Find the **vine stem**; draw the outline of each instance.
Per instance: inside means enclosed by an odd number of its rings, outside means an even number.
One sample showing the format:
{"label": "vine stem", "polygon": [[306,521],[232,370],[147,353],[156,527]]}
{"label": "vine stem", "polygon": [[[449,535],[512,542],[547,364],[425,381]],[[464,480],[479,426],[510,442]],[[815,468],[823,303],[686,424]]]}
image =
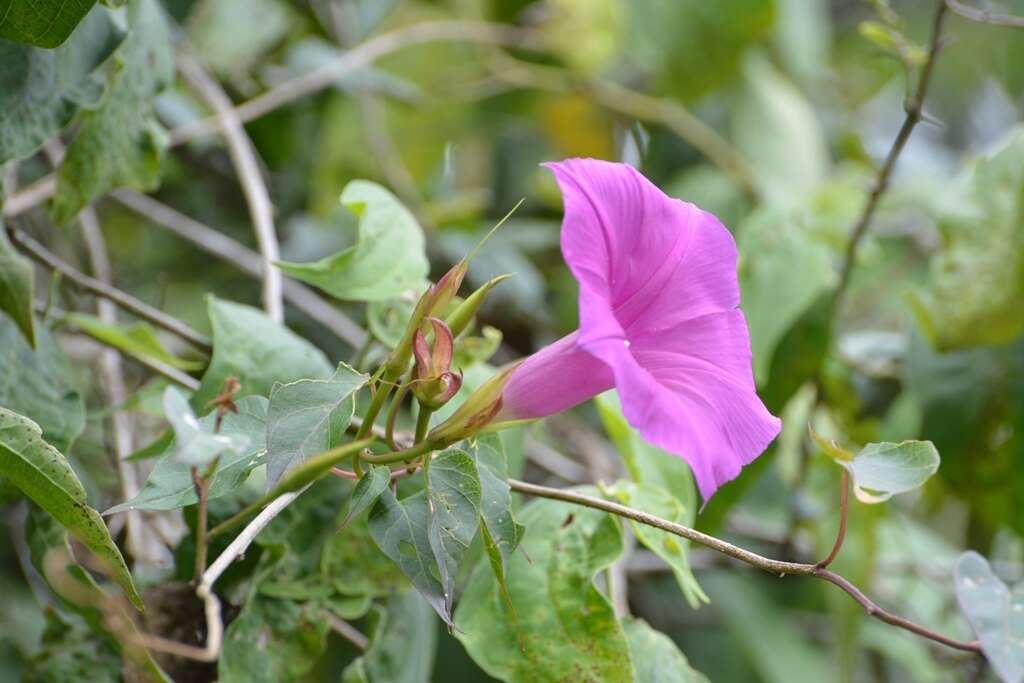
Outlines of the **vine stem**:
{"label": "vine stem", "polygon": [[851,273],[860,247],[878,207],[882,197],[888,189],[893,171],[915,127],[923,118],[922,110],[937,58],[942,46],[941,36],[948,0],[938,0],[932,25],[931,37],[926,60],[921,69],[913,93],[905,103],[906,116],[889,151],[885,161],[879,172],[859,218],[851,232],[840,270],[839,280],[834,296],[834,311],[838,311],[848,288]]}
{"label": "vine stem", "polygon": [[32,258],[51,270],[56,271],[79,288],[92,294],[109,300],[126,310],[174,334],[207,353],[212,352],[212,344],[210,340],[179,320],[174,318],[127,293],[81,272],[59,258],[30,236],[19,229],[8,225],[7,230],[12,242]]}
{"label": "vine stem", "polygon": [[840,523],[838,533],[832,549],[827,557],[815,565],[820,569],[825,569],[834,561],[840,551],[844,541],[846,533],[848,516],[849,488],[849,472],[843,467],[841,476],[840,513]]}
{"label": "vine stem", "polygon": [[207,537],[208,515],[208,500],[209,482],[199,471],[198,467],[192,466],[191,471],[192,480],[198,499],[198,510],[196,530],[195,580],[199,581],[206,568],[208,545]]}
{"label": "vine stem", "polygon": [[979,641],[964,642],[948,637],[881,608],[844,577],[826,568],[817,565],[777,560],[763,556],[691,528],[620,504],[573,491],[547,487],[512,479],[508,479],[511,489],[524,494],[566,502],[606,512],[650,526],[703,545],[713,550],[755,567],[782,577],[788,574],[815,577],[832,583],[848,594],[863,607],[869,616],[952,648],[978,654],[982,653]]}

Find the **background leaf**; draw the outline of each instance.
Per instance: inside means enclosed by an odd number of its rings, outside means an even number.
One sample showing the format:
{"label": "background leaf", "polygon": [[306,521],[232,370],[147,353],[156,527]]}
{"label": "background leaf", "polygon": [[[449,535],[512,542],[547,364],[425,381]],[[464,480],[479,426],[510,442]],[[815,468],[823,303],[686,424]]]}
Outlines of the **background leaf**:
{"label": "background leaf", "polygon": [[56,223],[63,224],[72,219],[80,209],[113,188],[127,187],[142,191],[153,190],[158,186],[165,136],[152,116],[152,98],[173,80],[173,57],[170,36],[163,10],[155,0],[131,0],[128,11],[129,33],[115,54],[118,69],[97,108],[83,113],[81,125],[59,170],[58,185],[51,212]]}
{"label": "background leaf", "polygon": [[628,618],[622,621],[623,629],[629,642],[631,657],[635,672],[635,683],[708,683],[708,679],[702,674],[692,668],[686,658],[671,639],[653,629],[644,620]]}
{"label": "background leaf", "polygon": [[981,642],[983,650],[991,665],[1004,683],[1020,683],[1024,678],[1024,583],[1018,585],[1011,590],[992,570],[987,560],[974,551],[968,551],[958,558],[955,568],[955,581],[957,598],[961,608]]}
{"label": "background leaf", "polygon": [[7,237],[2,223],[0,223],[0,310],[7,314],[16,324],[30,346],[34,348],[36,344],[36,338],[33,309],[34,301],[34,272],[31,264],[27,259],[16,252]]}
{"label": "background leaf", "polygon": [[373,627],[370,644],[365,653],[347,666],[342,678],[342,683],[425,683],[430,680],[437,640],[437,632],[434,614],[427,603],[415,592],[408,591],[394,594],[388,601],[385,609],[376,612],[376,623]]}
{"label": "background leaf", "polygon": [[166,349],[151,326],[142,322],[133,323],[128,325],[115,325],[105,323],[94,316],[82,313],[69,313],[64,320],[85,331],[105,344],[120,350],[135,358],[155,360],[175,368],[190,372],[202,369],[205,364],[201,361],[184,359],[176,356]]}
{"label": "background leaf", "polygon": [[[79,108],[93,106],[100,97],[104,80],[98,68],[113,52],[124,38],[124,32],[117,28],[108,11],[100,7],[94,7],[75,31],[68,42],[53,50],[39,48],[0,39],[0,163],[30,156],[47,140],[68,125]],[[18,5],[20,0],[10,0]]]}

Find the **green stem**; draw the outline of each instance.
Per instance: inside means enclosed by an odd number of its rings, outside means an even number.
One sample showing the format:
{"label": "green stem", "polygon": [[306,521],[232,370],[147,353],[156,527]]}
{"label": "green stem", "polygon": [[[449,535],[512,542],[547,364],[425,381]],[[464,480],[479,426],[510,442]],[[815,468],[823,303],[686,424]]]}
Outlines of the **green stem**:
{"label": "green stem", "polygon": [[399,450],[394,440],[394,431],[396,419],[403,400],[410,387],[409,383],[404,383],[399,388],[389,408],[386,418],[385,425],[385,441],[392,450]]}
{"label": "green stem", "polygon": [[198,498],[198,513],[196,531],[196,548],[194,580],[199,582],[206,568],[208,545],[207,537],[208,517],[208,501],[209,481],[199,473],[198,467],[192,466],[191,473],[193,482]]}
{"label": "green stem", "polygon": [[438,449],[438,445],[429,440],[424,440],[407,449],[381,454],[364,453],[359,456],[361,459],[374,464],[389,464],[413,459]]}
{"label": "green stem", "polygon": [[282,480],[269,492],[208,532],[208,538],[213,538],[236,526],[271,502],[285,493],[297,491],[328,474],[337,463],[348,457],[353,457],[358,460],[359,453],[373,442],[373,437],[349,443],[323,452],[310,458],[301,464],[288,471]]}
{"label": "green stem", "polygon": [[414,442],[417,444],[423,441],[429,429],[431,415],[434,411],[420,403],[419,408],[415,433]]}
{"label": "green stem", "polygon": [[[380,412],[392,389],[392,384],[389,377],[385,376],[385,383],[379,385],[363,418],[363,422],[356,434],[356,441],[364,439],[371,433]],[[352,466],[355,473],[361,477],[363,472],[358,451],[352,457]]]}

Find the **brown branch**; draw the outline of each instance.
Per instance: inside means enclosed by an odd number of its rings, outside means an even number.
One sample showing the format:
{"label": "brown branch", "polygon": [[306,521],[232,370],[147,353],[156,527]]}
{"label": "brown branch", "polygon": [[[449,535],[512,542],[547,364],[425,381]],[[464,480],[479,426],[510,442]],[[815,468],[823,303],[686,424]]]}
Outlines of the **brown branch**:
{"label": "brown branch", "polygon": [[923,118],[922,109],[937,57],[941,49],[941,33],[947,6],[946,0],[938,0],[934,17],[929,47],[925,63],[921,68],[913,93],[905,103],[905,119],[876,178],[874,185],[867,199],[859,219],[852,229],[840,270],[839,280],[834,297],[834,310],[838,311],[849,285],[850,276],[862,241],[866,234],[882,197],[888,189],[892,173],[901,154],[915,127]]}
{"label": "brown branch", "polygon": [[184,323],[149,305],[133,296],[79,271],[55,255],[26,233],[12,226],[8,226],[7,231],[12,242],[33,259],[50,269],[58,272],[66,279],[81,289],[113,302],[122,308],[180,337],[200,349],[208,353],[212,351],[212,342]]}
{"label": "brown branch", "polygon": [[1015,15],[994,13],[983,9],[967,5],[959,0],[946,0],[946,6],[957,15],[975,22],[1003,27],[1018,28],[1024,28],[1024,17]]}
{"label": "brown branch", "polygon": [[700,544],[745,563],[781,577],[787,574],[815,577],[832,583],[848,594],[861,605],[870,616],[955,649],[981,654],[981,644],[976,641],[965,642],[952,639],[885,610],[877,605],[846,579],[832,571],[816,565],[783,561],[765,557],[694,529],[623,505],[573,491],[541,486],[509,478],[511,489],[529,495],[563,501],[603,511],[656,528]]}
{"label": "brown branch", "polygon": [[267,186],[262,175],[254,145],[246,133],[232,102],[216,80],[211,77],[197,60],[183,53],[178,60],[179,70],[189,84],[216,111],[216,122],[223,135],[245,197],[262,258],[263,304],[268,316],[277,323],[283,322],[282,274],[275,264],[280,259],[279,247],[274,225],[273,210]]}
{"label": "brown branch", "polygon": [[[262,274],[263,262],[260,255],[212,227],[205,225],[146,195],[129,190],[114,190],[109,196],[126,207],[194,244],[205,252],[231,263],[245,273],[258,278]],[[361,347],[368,338],[367,332],[334,305],[320,296],[310,288],[285,276],[283,283],[283,292],[285,299],[301,311],[355,348]]]}

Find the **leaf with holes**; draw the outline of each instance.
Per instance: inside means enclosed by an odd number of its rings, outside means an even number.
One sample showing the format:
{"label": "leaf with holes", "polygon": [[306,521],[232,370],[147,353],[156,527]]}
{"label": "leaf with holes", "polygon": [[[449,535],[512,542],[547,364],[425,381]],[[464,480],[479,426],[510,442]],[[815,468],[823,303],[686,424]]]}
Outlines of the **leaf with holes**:
{"label": "leaf with holes", "polygon": [[267,420],[267,490],[272,489],[290,469],[339,444],[351,420],[354,410],[354,394],[367,381],[367,376],[342,363],[329,380],[305,379],[286,384],[275,384],[271,392]]}
{"label": "leaf with holes", "polygon": [[63,455],[43,440],[40,427],[30,419],[0,407],[0,473],[58,521],[99,559],[135,605],[141,610],[143,605],[124,560],[98,512],[86,504],[86,493],[74,471]]}
{"label": "leaf with holes", "polygon": [[474,460],[465,451],[451,447],[433,458],[428,471],[428,493],[430,505],[430,521],[428,538],[439,568],[445,603],[445,614],[451,615],[454,589],[460,566],[479,527],[481,515],[481,483]]}
{"label": "leaf with holes", "polygon": [[481,499],[480,503],[482,539],[493,571],[507,602],[511,602],[507,587],[507,568],[512,554],[518,545],[525,531],[524,527],[516,521],[512,509],[512,502],[508,480],[507,464],[503,442],[499,434],[488,434],[479,438],[471,446],[471,452],[476,463],[481,489]]}
{"label": "leaf with holes", "polygon": [[[250,396],[237,401],[238,413],[227,413],[224,417],[219,436],[246,438],[249,444],[244,448],[222,454],[207,494],[211,500],[227,495],[242,485],[251,471],[265,462],[265,444],[267,401],[264,397]],[[178,446],[173,441],[158,459],[141,492],[134,498],[104,511],[106,515],[137,509],[148,510],[172,510],[196,503],[197,499],[191,475],[191,465],[174,458]],[[199,419],[199,426],[202,431],[212,434],[216,416],[209,414]]]}
{"label": "leaf with holes", "polygon": [[1021,683],[1024,679],[1024,581],[1011,589],[993,572],[987,560],[976,552],[968,551],[959,557],[955,566],[955,582],[957,598],[961,608],[981,643],[983,651],[992,667],[1004,683]]}
{"label": "leaf with holes", "polygon": [[524,552],[513,554],[508,566],[508,588],[516,608],[515,620],[505,609],[498,584],[488,567],[478,566],[456,610],[456,635],[472,657],[490,676],[512,682],[548,683],[591,680],[609,683],[634,683],[628,641],[608,599],[593,584],[594,575],[614,562],[623,551],[622,529],[616,517],[591,509],[552,500],[534,501],[521,512],[521,520],[528,529],[521,543]]}
{"label": "leaf with holes", "polygon": [[905,441],[897,443],[870,443],[854,455],[833,442],[827,441],[811,430],[811,436],[828,456],[850,473],[855,494],[861,502],[872,504],[886,501],[894,495],[912,490],[921,486],[939,469],[940,457],[934,445],[929,441]]}
{"label": "leaf with holes", "polygon": [[372,182],[359,180],[350,182],[343,190],[340,202],[359,217],[359,236],[356,244],[319,261],[308,263],[278,263],[282,270],[339,298],[349,300],[375,300],[395,298],[421,283],[428,274],[428,264],[425,253],[423,232],[415,218],[388,189]]}
{"label": "leaf with holes", "polygon": [[451,616],[447,609],[440,571],[430,540],[431,515],[426,491],[421,491],[399,501],[389,490],[385,490],[371,510],[368,521],[371,536],[378,547],[397,565],[425,599],[447,624],[451,624]]}

